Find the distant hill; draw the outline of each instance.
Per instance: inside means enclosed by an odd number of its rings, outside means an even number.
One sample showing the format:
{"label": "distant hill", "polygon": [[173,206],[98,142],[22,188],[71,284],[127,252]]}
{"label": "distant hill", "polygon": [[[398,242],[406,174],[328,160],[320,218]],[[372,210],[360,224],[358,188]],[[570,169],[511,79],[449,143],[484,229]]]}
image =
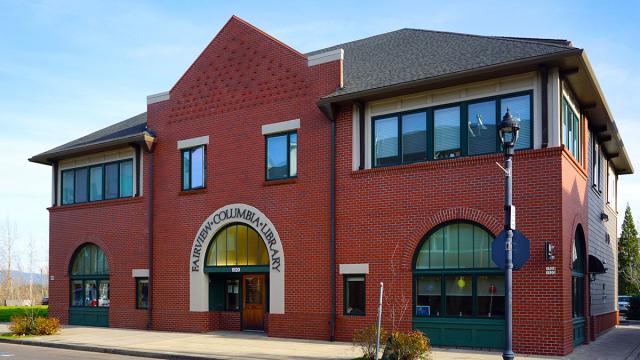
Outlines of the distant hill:
{"label": "distant hill", "polygon": [[[29,272],[21,272],[13,269],[12,274],[12,278],[15,284],[21,282],[25,284],[29,282]],[[45,285],[47,280],[46,278],[47,276],[45,273],[42,277],[40,273],[33,273],[33,280],[34,284],[38,284]],[[4,277],[6,273],[3,269],[0,273],[0,282],[4,281]]]}

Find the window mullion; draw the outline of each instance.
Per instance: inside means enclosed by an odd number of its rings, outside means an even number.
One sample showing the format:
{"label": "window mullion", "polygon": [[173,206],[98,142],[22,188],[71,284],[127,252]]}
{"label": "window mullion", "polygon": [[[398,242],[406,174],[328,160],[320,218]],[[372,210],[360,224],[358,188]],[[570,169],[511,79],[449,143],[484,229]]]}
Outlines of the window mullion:
{"label": "window mullion", "polygon": [[398,163],[400,164],[404,163],[403,155],[402,150],[403,144],[402,127],[402,117],[401,115],[397,115],[396,120],[397,121],[398,139],[397,149],[398,153]]}

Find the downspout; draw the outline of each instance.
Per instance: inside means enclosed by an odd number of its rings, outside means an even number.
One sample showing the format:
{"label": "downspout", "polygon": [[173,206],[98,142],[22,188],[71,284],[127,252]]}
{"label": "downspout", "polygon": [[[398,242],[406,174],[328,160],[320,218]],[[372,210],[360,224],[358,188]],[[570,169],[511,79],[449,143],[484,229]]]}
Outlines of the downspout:
{"label": "downspout", "polygon": [[147,321],[147,329],[152,329],[152,322],[153,294],[152,280],[153,266],[153,201],[154,167],[154,157],[152,151],[149,154],[149,175],[147,176],[149,184],[149,187],[147,195],[148,201],[147,218],[148,252],[148,265],[149,269],[148,286],[148,298]]}
{"label": "downspout", "polygon": [[335,202],[336,192],[335,190],[336,174],[335,168],[336,164],[336,120],[335,117],[331,122],[331,144],[330,195],[330,267],[331,307],[330,332],[330,341],[335,341],[336,311],[336,251],[335,247],[336,225],[336,217]]}

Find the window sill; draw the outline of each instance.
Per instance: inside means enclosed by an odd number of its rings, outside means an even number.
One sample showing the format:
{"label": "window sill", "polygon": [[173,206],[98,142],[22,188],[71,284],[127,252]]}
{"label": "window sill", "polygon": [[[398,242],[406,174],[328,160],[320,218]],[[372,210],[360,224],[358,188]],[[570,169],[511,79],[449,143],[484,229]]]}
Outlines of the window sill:
{"label": "window sill", "polygon": [[56,206],[47,208],[50,211],[55,211],[53,212],[68,210],[81,209],[101,207],[116,205],[122,205],[136,203],[140,203],[144,200],[142,196],[137,196],[135,197],[118,198],[116,199],[104,200],[89,202],[75,204],[61,205]]}
{"label": "window sill", "polygon": [[179,196],[184,196],[201,194],[206,193],[208,192],[206,188],[200,188],[196,189],[188,190],[183,190],[178,193]]}
{"label": "window sill", "polygon": [[297,182],[297,178],[289,178],[285,179],[271,180],[266,180],[263,182],[263,186],[275,186],[280,185],[293,184]]}

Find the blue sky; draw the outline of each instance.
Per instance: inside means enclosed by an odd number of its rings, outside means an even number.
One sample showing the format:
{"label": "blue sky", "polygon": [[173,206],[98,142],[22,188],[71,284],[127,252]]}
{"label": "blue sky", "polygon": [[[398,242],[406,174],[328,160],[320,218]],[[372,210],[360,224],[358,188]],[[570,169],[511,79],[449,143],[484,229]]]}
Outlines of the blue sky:
{"label": "blue sky", "polygon": [[[616,2],[615,6],[603,1],[537,1],[533,2],[495,1],[296,1],[272,3],[265,1],[220,2],[208,1],[0,1],[0,155],[0,224],[8,217],[16,225],[21,241],[20,247],[23,251],[30,235],[40,246],[37,254],[40,262],[45,263],[47,254],[48,214],[45,209],[50,203],[50,167],[26,162],[28,157],[146,110],[146,95],[168,90],[232,15],[237,15],[296,49],[303,52],[406,27],[490,35],[563,38],[586,50],[633,161],[636,171],[640,171],[640,143],[635,138],[640,132],[639,104],[640,100],[640,48],[639,44],[640,2]],[[620,212],[628,201],[640,217],[640,175],[622,176],[619,188]]]}

